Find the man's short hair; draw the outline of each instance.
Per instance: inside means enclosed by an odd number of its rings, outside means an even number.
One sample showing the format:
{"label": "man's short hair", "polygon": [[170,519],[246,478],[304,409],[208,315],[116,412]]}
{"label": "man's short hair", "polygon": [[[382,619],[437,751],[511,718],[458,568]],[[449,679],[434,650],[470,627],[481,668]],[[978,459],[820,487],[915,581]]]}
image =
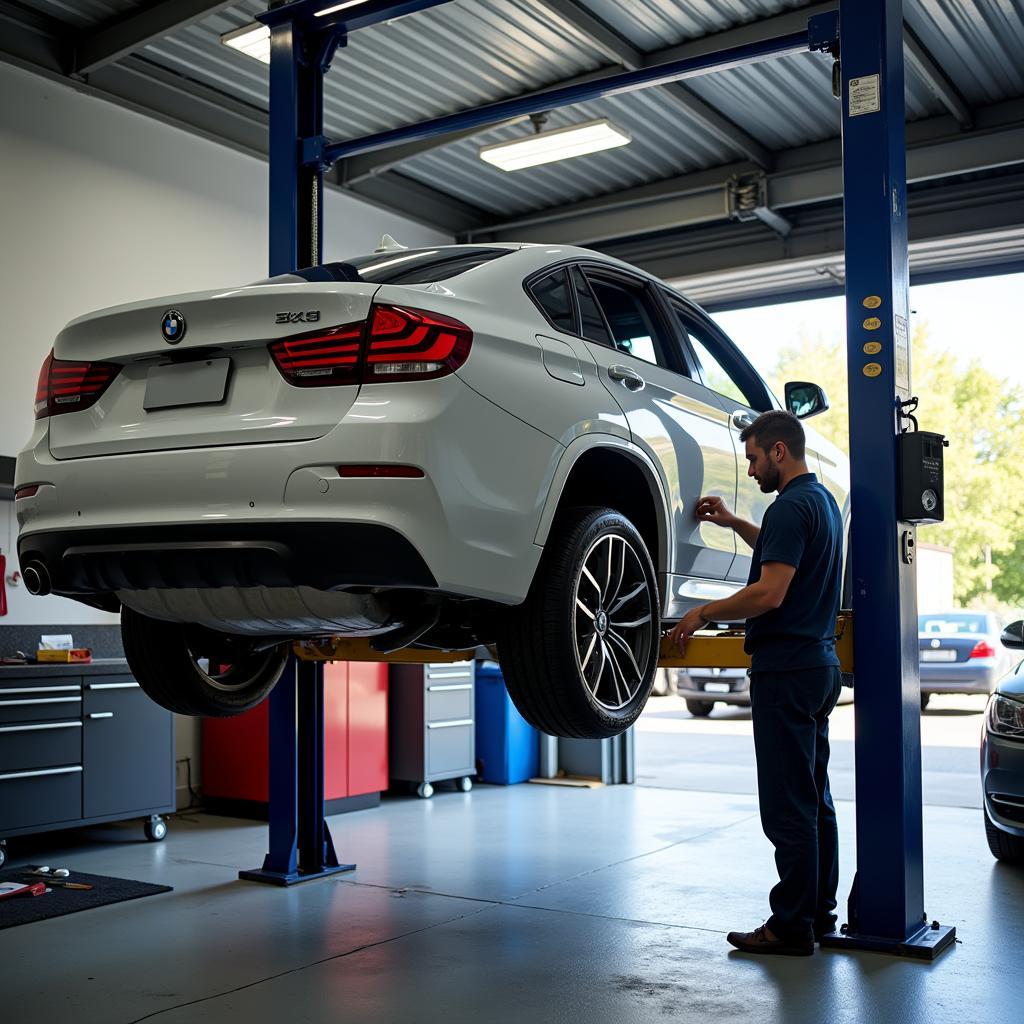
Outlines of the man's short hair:
{"label": "man's short hair", "polygon": [[780,410],[770,410],[758,416],[750,425],[743,429],[739,436],[741,441],[745,443],[749,438],[753,438],[756,445],[766,452],[777,442],[783,442],[792,456],[797,459],[803,459],[805,455],[805,431],[799,420],[791,412]]}

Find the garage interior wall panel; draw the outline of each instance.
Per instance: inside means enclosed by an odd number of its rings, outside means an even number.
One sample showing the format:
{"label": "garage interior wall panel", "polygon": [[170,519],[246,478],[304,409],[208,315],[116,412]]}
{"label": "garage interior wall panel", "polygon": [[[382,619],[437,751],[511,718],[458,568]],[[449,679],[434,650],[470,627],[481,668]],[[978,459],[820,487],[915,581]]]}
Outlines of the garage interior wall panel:
{"label": "garage interior wall panel", "polygon": [[[109,305],[180,292],[244,283],[265,277],[267,269],[267,165],[260,160],[29,73],[0,64],[0,290],[3,312],[0,387],[0,454],[15,456],[31,433],[33,399],[39,369],[57,333],[71,318]],[[325,257],[330,259],[374,249],[385,231],[411,246],[450,243],[451,237],[353,198],[327,191],[325,221]],[[31,598],[23,588],[8,588],[9,624],[117,621],[111,617],[60,598]],[[0,546],[10,556],[16,534],[12,503],[0,501]]]}

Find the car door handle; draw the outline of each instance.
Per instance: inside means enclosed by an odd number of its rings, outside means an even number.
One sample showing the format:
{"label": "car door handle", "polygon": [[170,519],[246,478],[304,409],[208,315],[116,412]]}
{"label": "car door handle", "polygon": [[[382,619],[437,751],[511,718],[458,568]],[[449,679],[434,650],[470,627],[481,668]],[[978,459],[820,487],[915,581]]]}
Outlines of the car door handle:
{"label": "car door handle", "polygon": [[646,381],[642,377],[629,367],[618,365],[613,365],[608,368],[608,374],[611,379],[620,383],[629,390],[634,391],[640,391],[645,387]]}
{"label": "car door handle", "polygon": [[754,417],[751,413],[740,410],[733,413],[732,419],[733,425],[737,428],[742,430],[751,425],[754,421]]}

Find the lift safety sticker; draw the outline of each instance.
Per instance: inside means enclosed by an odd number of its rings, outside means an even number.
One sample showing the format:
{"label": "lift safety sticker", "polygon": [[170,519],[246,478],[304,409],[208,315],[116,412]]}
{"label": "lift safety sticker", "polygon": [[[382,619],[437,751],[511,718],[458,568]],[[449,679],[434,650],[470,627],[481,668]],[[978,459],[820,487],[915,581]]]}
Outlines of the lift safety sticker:
{"label": "lift safety sticker", "polygon": [[875,355],[881,352],[883,346],[878,342],[868,342],[863,347],[864,353],[868,355]]}
{"label": "lift safety sticker", "polygon": [[880,111],[880,75],[875,75],[849,79],[849,116],[853,117]]}
{"label": "lift safety sticker", "polygon": [[863,301],[863,306],[869,309],[878,309],[882,303],[881,297],[877,295],[868,295]]}
{"label": "lift safety sticker", "polygon": [[882,374],[882,366],[878,363],[872,362],[865,365],[863,369],[864,375],[870,378],[876,378]]}
{"label": "lift safety sticker", "polygon": [[910,386],[910,348],[908,326],[908,320],[904,317],[897,314],[894,318],[895,336],[895,380],[897,389],[906,392],[909,396]]}
{"label": "lift safety sticker", "polygon": [[862,325],[865,330],[872,331],[878,330],[881,327],[882,323],[880,319],[876,317],[871,317],[864,320]]}

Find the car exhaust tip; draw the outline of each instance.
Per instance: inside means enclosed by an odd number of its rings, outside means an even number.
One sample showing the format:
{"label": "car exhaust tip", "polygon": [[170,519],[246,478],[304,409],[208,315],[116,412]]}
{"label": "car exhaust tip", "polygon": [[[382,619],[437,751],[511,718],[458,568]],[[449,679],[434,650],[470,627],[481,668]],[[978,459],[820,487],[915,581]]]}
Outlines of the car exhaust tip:
{"label": "car exhaust tip", "polygon": [[38,561],[34,561],[27,564],[22,571],[22,578],[29,593],[35,596],[51,594],[51,583],[48,571],[43,563]]}

